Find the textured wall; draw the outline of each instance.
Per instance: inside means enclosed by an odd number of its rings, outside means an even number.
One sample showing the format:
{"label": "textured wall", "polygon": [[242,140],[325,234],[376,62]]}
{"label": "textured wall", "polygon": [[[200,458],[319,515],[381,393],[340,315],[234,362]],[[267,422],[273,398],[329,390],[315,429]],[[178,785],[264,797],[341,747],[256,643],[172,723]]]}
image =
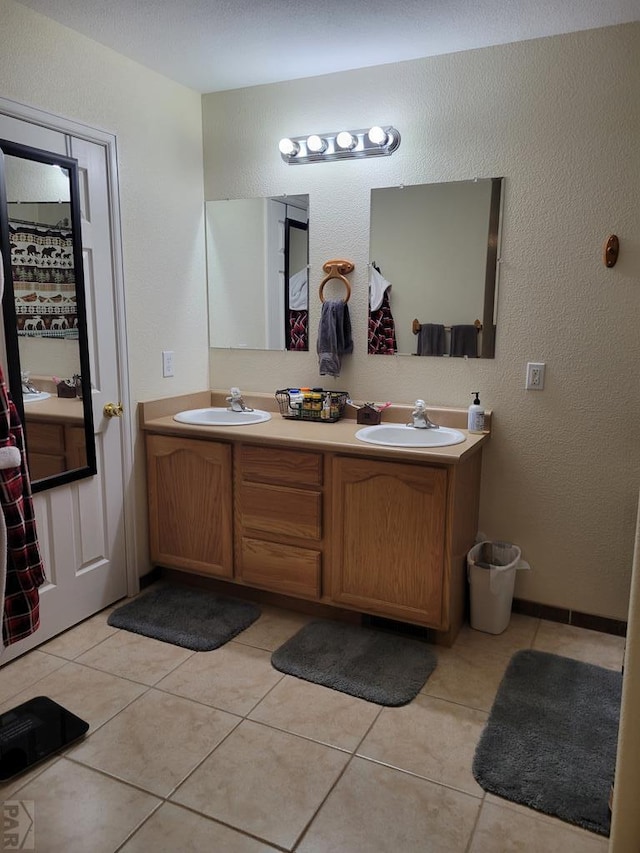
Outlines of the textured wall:
{"label": "textured wall", "polygon": [[[205,199],[296,193],[310,194],[311,283],[321,281],[323,261],[342,256],[355,261],[351,308],[356,347],[338,380],[323,381],[326,387],[346,388],[356,397],[410,402],[421,396],[433,404],[468,405],[471,390],[480,389],[482,401],[494,411],[494,433],[485,454],[480,527],[489,537],[515,540],[533,569],[517,578],[518,597],[616,618],[626,619],[640,468],[638,363],[640,355],[640,156],[637,141],[640,128],[640,25],[636,24],[204,96]],[[497,176],[506,177],[496,360],[477,361],[366,356],[366,329],[369,192],[373,187]],[[287,385],[319,383],[314,345],[320,305],[311,288],[311,353],[211,351],[211,387],[241,386],[248,390],[271,391]],[[282,136],[369,126],[392,123],[402,132],[402,144],[393,157],[290,168],[281,161],[276,144]],[[525,365],[528,360],[547,362],[545,391],[524,392]],[[613,271],[602,265],[602,243],[611,231],[621,237],[622,257]]]}
{"label": "textured wall", "polygon": [[[118,148],[125,292],[132,404],[139,400],[202,389],[208,382],[202,169],[201,96],[9,0],[0,0],[0,96],[117,134]],[[135,449],[136,471],[132,487],[138,512],[138,563],[141,573],[148,568],[143,444],[138,437]],[[161,378],[161,349],[175,350],[175,380]],[[135,410],[128,414],[135,424]]]}

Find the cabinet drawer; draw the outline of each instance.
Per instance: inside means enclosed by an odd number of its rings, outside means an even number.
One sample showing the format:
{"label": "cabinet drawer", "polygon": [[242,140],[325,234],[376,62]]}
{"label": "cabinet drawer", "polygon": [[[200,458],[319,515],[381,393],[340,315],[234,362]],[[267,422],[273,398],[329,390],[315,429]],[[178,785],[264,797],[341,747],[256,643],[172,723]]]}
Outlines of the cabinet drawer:
{"label": "cabinet drawer", "polygon": [[318,599],[320,595],[321,556],[320,552],[294,546],[264,541],[246,537],[241,538],[241,578],[247,583],[284,593],[302,597]]}
{"label": "cabinet drawer", "polygon": [[255,483],[242,483],[240,489],[240,515],[242,527],[288,537],[317,540],[321,540],[321,493]]}
{"label": "cabinet drawer", "polygon": [[320,453],[247,445],[241,445],[239,453],[241,476],[244,481],[271,483],[305,487],[312,486],[320,487],[322,483],[323,457]]}
{"label": "cabinet drawer", "polygon": [[35,453],[29,452],[28,457],[28,461],[30,476],[32,480],[37,480],[60,474],[67,470],[65,462],[65,457],[60,455]]}
{"label": "cabinet drawer", "polygon": [[29,453],[55,454],[64,455],[65,450],[64,431],[63,425],[50,423],[38,423],[34,422],[28,424],[26,429]]}

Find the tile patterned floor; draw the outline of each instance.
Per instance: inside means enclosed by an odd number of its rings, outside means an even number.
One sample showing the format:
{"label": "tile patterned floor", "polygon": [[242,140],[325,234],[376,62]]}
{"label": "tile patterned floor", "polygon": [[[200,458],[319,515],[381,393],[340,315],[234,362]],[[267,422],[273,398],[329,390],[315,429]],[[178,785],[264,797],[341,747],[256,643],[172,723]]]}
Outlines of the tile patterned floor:
{"label": "tile patterned floor", "polygon": [[192,652],[107,626],[107,610],[0,669],[0,712],[38,695],[47,695],[91,723],[86,739],[20,777],[0,785],[0,799],[32,801],[35,814],[35,849],[40,853],[129,853],[182,851],[232,853],[267,853],[274,850],[304,853],[444,853],[606,853],[606,839],[487,794],[478,786],[471,773],[472,756],[506,665],[516,650],[535,647],[619,670],[625,640],[591,631],[514,614],[507,632],[495,637],[464,628],[452,649],[437,649],[438,666],[412,704],[399,708],[385,708],[280,674],[270,666],[270,653],[309,620],[300,615],[266,606],[260,619],[225,647],[211,652]]}

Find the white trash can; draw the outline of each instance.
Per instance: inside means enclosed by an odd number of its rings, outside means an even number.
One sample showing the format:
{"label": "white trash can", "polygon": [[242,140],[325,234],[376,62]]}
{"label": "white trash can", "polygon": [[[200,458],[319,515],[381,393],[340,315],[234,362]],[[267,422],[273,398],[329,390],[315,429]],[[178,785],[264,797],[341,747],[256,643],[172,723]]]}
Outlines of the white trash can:
{"label": "white trash can", "polygon": [[515,580],[516,569],[530,569],[529,563],[521,559],[521,549],[510,543],[502,542],[480,541],[467,554],[467,570],[470,587],[470,626],[477,630],[493,634],[501,634],[509,626]]}

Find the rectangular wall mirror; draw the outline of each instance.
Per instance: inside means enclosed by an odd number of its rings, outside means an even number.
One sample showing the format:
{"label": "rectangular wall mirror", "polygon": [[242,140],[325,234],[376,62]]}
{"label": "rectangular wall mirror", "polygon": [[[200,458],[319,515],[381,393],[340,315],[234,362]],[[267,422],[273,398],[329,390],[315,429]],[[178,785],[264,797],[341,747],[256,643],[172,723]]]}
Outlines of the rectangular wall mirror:
{"label": "rectangular wall mirror", "polygon": [[33,492],[96,474],[96,458],[91,401],[91,389],[86,319],[77,163],[74,159],[0,139],[0,245],[4,274],[5,290],[2,303],[9,389],[23,425]]}
{"label": "rectangular wall mirror", "polygon": [[209,310],[209,339],[211,348],[238,348],[264,350],[308,350],[309,195],[283,196],[266,198],[208,201],[205,205]]}
{"label": "rectangular wall mirror", "polygon": [[495,351],[498,258],[503,178],[489,178],[470,181],[373,189],[371,193],[370,228],[370,290],[368,352],[374,354],[461,356],[493,358]]}

